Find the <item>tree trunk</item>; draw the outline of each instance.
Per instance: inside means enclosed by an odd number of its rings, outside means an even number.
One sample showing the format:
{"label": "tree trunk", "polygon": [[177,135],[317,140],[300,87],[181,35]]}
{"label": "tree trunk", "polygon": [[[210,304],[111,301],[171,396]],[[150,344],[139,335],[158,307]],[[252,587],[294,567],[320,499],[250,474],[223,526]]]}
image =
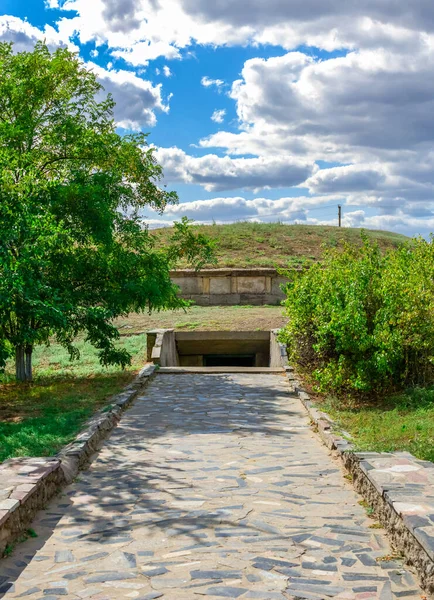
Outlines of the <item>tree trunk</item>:
{"label": "tree trunk", "polygon": [[31,345],[27,345],[25,351],[25,364],[26,380],[30,382],[32,381],[32,360],[33,346]]}
{"label": "tree trunk", "polygon": [[24,346],[20,345],[15,347],[15,357],[16,377],[17,381],[24,382],[26,381],[26,375],[25,354],[25,350]]}
{"label": "tree trunk", "polygon": [[32,358],[33,346],[28,346],[20,345],[16,346],[15,353],[15,357],[16,377],[17,381],[22,382],[28,382],[32,380]]}

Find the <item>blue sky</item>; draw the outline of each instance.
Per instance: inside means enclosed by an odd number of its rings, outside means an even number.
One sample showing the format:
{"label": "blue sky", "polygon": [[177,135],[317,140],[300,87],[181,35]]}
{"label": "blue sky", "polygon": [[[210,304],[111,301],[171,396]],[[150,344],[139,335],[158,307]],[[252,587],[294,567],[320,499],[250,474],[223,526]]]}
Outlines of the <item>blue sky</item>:
{"label": "blue sky", "polygon": [[397,0],[374,4],[368,0],[348,4],[337,0],[305,0],[302,5],[297,0],[250,0],[247,11],[239,0],[83,0],[0,0],[0,38],[15,42],[16,51],[29,50],[38,39],[45,39],[51,48],[64,44],[76,50],[118,102],[115,115],[120,131],[139,130],[147,132],[165,172],[165,184],[179,193],[180,206],[170,208],[163,217],[148,212],[151,227],[171,222],[184,214],[199,221],[254,220],[336,224],[338,204],[342,204],[346,226],[378,228],[425,235],[434,229],[434,168],[433,133],[434,86],[431,82],[434,63],[434,10],[428,0],[414,0],[410,7]]}

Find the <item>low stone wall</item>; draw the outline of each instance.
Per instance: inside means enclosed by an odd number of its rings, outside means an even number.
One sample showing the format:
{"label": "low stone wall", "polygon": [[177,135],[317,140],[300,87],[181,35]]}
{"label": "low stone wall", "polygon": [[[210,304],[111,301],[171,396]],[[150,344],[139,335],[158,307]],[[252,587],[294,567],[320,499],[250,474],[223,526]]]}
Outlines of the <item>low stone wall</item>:
{"label": "low stone wall", "polygon": [[0,558],[8,544],[14,543],[26,530],[31,524],[37,512],[46,506],[49,500],[65,485],[73,481],[79,471],[88,464],[92,456],[98,449],[101,442],[118,422],[123,411],[127,409],[138,394],[148,382],[155,369],[154,365],[147,365],[139,374],[133,382],[111,400],[110,404],[95,414],[88,422],[80,434],[55,457],[43,458],[14,458],[0,464]]}
{"label": "low stone wall", "polygon": [[174,329],[158,329],[147,332],[147,362],[163,367],[174,366],[179,366],[179,359],[176,344],[175,333]]}
{"label": "low stone wall", "polygon": [[275,329],[270,331],[270,367],[277,367],[286,368],[288,365],[288,360],[286,347],[283,343],[279,341],[279,337],[280,329]]}
{"label": "low stone wall", "polygon": [[219,305],[278,305],[285,297],[280,285],[287,283],[287,279],[278,274],[276,269],[263,269],[208,269],[197,272],[190,270],[180,270],[171,272],[172,281],[181,289],[181,297],[192,300],[198,305],[202,306]]}
{"label": "low stone wall", "polygon": [[287,375],[289,380],[309,414],[312,422],[326,446],[337,454],[343,465],[351,475],[354,487],[363,497],[372,509],[372,516],[376,518],[388,533],[396,550],[404,556],[408,564],[414,567],[420,576],[423,588],[430,594],[434,594],[434,463],[418,459],[407,452],[380,453],[372,452],[357,452],[349,441],[344,439],[337,434],[335,425],[328,415],[318,410],[312,403],[301,382],[288,366]]}

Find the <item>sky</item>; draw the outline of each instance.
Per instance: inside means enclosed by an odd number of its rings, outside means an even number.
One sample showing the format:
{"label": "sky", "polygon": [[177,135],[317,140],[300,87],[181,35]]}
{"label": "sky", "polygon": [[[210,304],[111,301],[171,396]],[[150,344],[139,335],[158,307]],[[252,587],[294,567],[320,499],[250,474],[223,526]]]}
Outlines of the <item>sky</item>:
{"label": "sky", "polygon": [[115,119],[120,132],[145,131],[165,174],[162,184],[178,192],[180,204],[168,207],[163,216],[147,210],[146,220],[152,227],[169,224],[185,215],[199,222],[230,222],[240,220],[337,225],[338,204],[342,204],[343,226],[390,230],[410,235],[427,235],[434,230],[434,2],[423,0],[215,0],[0,0],[0,41],[13,41],[16,51],[31,50],[37,40],[45,40],[50,47],[67,46],[76,51],[116,100]]}

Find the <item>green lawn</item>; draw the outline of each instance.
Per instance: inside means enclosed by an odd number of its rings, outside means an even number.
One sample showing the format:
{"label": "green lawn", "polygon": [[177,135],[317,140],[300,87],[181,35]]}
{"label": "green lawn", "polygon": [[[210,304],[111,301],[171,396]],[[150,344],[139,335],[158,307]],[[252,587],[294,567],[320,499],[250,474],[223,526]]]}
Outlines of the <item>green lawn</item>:
{"label": "green lawn", "polygon": [[365,403],[357,402],[350,403],[329,399],[321,403],[320,407],[332,417],[339,427],[350,433],[357,448],[361,450],[383,452],[400,451],[408,451],[421,459],[434,461],[434,387],[427,388],[415,388],[374,403]]}
{"label": "green lawn", "polygon": [[84,422],[99,408],[105,405],[109,397],[119,391],[133,379],[134,373],[146,362],[146,335],[136,335],[121,338],[119,344],[129,350],[133,356],[133,363],[125,372],[116,367],[105,368],[100,365],[96,352],[92,346],[81,341],[76,344],[82,355],[80,360],[71,362],[68,354],[63,348],[56,344],[46,347],[40,347],[35,350],[34,370],[35,378],[33,385],[21,385],[14,383],[12,370],[0,377],[0,461],[17,456],[48,456],[58,451],[62,446],[71,441],[80,430]]}

